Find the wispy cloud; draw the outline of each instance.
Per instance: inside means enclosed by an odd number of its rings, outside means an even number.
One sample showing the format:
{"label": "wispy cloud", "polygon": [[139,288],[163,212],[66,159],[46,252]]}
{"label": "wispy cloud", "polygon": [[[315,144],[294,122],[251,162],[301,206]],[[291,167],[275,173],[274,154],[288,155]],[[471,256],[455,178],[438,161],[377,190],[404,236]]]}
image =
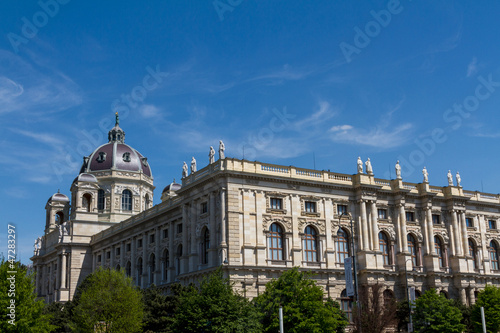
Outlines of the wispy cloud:
{"label": "wispy cloud", "polygon": [[155,105],[149,104],[143,104],[145,105],[141,105],[138,110],[141,115],[145,118],[153,118],[157,117],[161,115],[161,111],[160,108],[156,107]]}
{"label": "wispy cloud", "polygon": [[467,77],[470,77],[476,74],[477,72],[477,58],[475,57],[473,57],[472,61],[468,64],[467,71]]}
{"label": "wispy cloud", "polygon": [[25,61],[20,57],[8,51],[0,50],[0,70],[3,74],[0,78],[0,114],[16,111],[22,111],[27,114],[45,114],[65,110],[71,107],[81,104],[83,99],[80,89],[76,83],[63,73],[57,70],[49,68],[38,68],[36,64],[31,64]]}
{"label": "wispy cloud", "polygon": [[60,139],[53,135],[46,133],[36,133],[28,131],[17,129],[10,129],[15,133],[17,133],[36,140],[37,142],[42,143],[53,145],[60,145],[64,143],[64,141]]}
{"label": "wispy cloud", "polygon": [[390,129],[378,126],[368,130],[360,128],[356,128],[350,125],[345,125],[335,126],[330,129],[331,135],[331,139],[336,142],[348,143],[375,147],[380,148],[392,148],[400,146],[404,144],[408,141],[409,137],[407,132],[412,128],[412,124],[406,123]]}
{"label": "wispy cloud", "polygon": [[322,100],[321,99],[318,103],[317,109],[309,116],[301,120],[295,121],[295,127],[299,128],[299,129],[304,127],[311,126],[322,125],[328,120],[334,117],[339,113],[329,102]]}

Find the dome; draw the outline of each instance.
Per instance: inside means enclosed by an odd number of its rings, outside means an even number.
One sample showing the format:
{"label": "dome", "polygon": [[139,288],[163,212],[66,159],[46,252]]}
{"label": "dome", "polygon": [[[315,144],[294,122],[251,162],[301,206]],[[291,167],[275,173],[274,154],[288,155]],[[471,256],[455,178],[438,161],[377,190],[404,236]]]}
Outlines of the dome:
{"label": "dome", "polygon": [[92,183],[96,183],[98,182],[94,175],[89,174],[85,173],[81,173],[74,179],[73,183],[77,181],[88,182]]}
{"label": "dome", "polygon": [[49,198],[47,202],[68,202],[70,201],[68,197],[67,196],[63,194],[58,191],[58,192],[54,194]]}
{"label": "dome", "polygon": [[146,157],[145,157],[136,150],[128,145],[124,143],[125,133],[119,126],[118,113],[116,116],[116,125],[108,132],[108,138],[109,142],[100,146],[92,153],[88,157],[84,157],[84,161],[80,173],[81,174],[94,171],[113,170],[131,171],[136,172],[141,172],[150,177],[152,177],[152,172]]}
{"label": "dome", "polygon": [[163,193],[170,191],[176,191],[182,188],[182,185],[175,182],[175,179],[173,182],[165,187],[162,192]]}

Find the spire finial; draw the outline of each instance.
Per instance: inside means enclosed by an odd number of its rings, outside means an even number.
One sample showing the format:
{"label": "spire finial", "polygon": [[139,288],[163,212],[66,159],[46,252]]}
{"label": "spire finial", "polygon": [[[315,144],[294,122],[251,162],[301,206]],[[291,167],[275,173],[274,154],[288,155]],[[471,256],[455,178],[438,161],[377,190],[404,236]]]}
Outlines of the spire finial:
{"label": "spire finial", "polygon": [[119,117],[118,112],[115,112],[115,117],[116,121],[115,119],[115,125],[119,125]]}
{"label": "spire finial", "polygon": [[60,189],[59,188],[57,193],[60,193]]}

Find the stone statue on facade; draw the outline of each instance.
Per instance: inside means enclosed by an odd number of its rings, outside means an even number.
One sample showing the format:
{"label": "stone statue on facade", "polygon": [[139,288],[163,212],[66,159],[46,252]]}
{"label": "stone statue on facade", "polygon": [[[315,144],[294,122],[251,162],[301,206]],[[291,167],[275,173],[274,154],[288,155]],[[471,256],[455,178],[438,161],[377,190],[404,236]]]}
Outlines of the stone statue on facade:
{"label": "stone statue on facade", "polygon": [[188,167],[186,162],[184,161],[183,163],[182,178],[186,178],[188,175]]}
{"label": "stone statue on facade", "polygon": [[373,171],[370,159],[369,157],[365,163],[366,169],[367,174],[369,175],[373,175]]}
{"label": "stone statue on facade", "polygon": [[211,146],[210,145],[209,158],[209,164],[211,164],[215,162],[214,155],[215,157],[215,151],[213,147]]}
{"label": "stone statue on facade", "polygon": [[220,140],[219,143],[219,159],[224,159],[225,157],[225,146],[222,140]]}
{"label": "stone statue on facade", "polygon": [[195,159],[193,155],[191,162],[191,173],[193,173],[197,171],[196,159]]}
{"label": "stone statue on facade", "polygon": [[362,174],[363,172],[363,163],[360,157],[358,157],[357,162],[357,172],[358,174]]}
{"label": "stone statue on facade", "polygon": [[424,167],[422,171],[423,175],[423,181],[424,183],[428,183],[428,172],[425,166]]}
{"label": "stone statue on facade", "polygon": [[398,160],[395,166],[396,175],[396,179],[402,179],[401,171],[401,167],[399,163],[399,160]]}
{"label": "stone statue on facade", "polygon": [[41,237],[39,237],[35,240],[34,245],[34,255],[38,255],[39,253],[39,251],[41,247]]}
{"label": "stone statue on facade", "polygon": [[64,237],[64,236],[69,235],[69,225],[67,221],[66,221],[63,223],[58,225],[59,237],[59,241],[63,241]]}
{"label": "stone statue on facade", "polygon": [[456,178],[457,186],[460,187],[461,185],[461,178],[459,173],[458,170],[456,174]]}
{"label": "stone statue on facade", "polygon": [[449,186],[453,186],[453,178],[451,172],[451,170],[449,170],[447,176],[448,180],[448,184]]}

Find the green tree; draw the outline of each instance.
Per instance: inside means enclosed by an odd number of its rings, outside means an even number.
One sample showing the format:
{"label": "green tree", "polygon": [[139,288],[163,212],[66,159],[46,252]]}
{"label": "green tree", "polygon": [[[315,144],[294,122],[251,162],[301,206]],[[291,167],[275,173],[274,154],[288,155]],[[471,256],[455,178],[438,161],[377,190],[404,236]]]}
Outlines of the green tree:
{"label": "green tree", "polygon": [[143,316],[143,307],[141,293],[133,284],[132,279],[126,276],[123,270],[121,271],[100,268],[87,277],[75,296],[73,307],[71,310],[72,322],[72,329],[78,332],[94,332],[97,328],[107,332],[138,332],[141,328]]}
{"label": "green tree", "polygon": [[172,328],[174,332],[218,332],[222,333],[237,332],[261,332],[261,326],[259,320],[259,314],[256,308],[244,297],[238,294],[233,290],[232,285],[227,278],[223,278],[222,270],[220,268],[207,277],[203,279],[199,287],[191,286],[182,290],[179,296],[179,304],[175,315],[173,327]]}
{"label": "green tree", "polygon": [[168,295],[155,285],[142,290],[144,308],[143,331],[146,332],[167,333],[174,332],[171,327],[172,327],[175,313],[178,307],[179,300],[179,296],[184,289],[181,285],[176,284],[171,287],[173,293]]}
{"label": "green tree", "polygon": [[495,333],[500,332],[500,287],[490,285],[486,285],[485,289],[479,292],[478,297],[472,311],[471,318],[476,332],[482,332],[482,323],[480,311],[480,307],[484,307],[485,318],[487,331],[489,333]]}
{"label": "green tree", "polygon": [[266,284],[266,291],[253,300],[262,313],[262,320],[264,327],[264,332],[277,332],[279,328],[278,310],[280,305],[283,307],[284,327],[285,332],[290,333],[308,332],[312,333],[321,332],[338,332],[342,331],[348,323],[344,314],[340,309],[337,303],[330,299],[323,303],[324,291],[309,277],[311,273],[301,272],[296,267],[283,273],[280,278],[273,280]]}
{"label": "green tree", "polygon": [[62,333],[71,332],[70,326],[71,322],[70,311],[67,310],[71,307],[72,302],[70,301],[65,303],[54,302],[50,304],[44,308],[44,313],[49,314],[51,317],[50,323],[55,326],[54,332],[58,333]]}
{"label": "green tree", "polygon": [[443,295],[438,295],[435,289],[432,289],[427,291],[415,301],[416,305],[413,317],[413,322],[416,332],[433,332],[440,333],[444,332],[453,333],[460,333],[464,331],[465,326],[462,322],[462,315],[459,309],[453,305],[453,301],[446,299]]}
{"label": "green tree", "polygon": [[2,320],[0,322],[0,332],[51,332],[55,328],[50,323],[50,316],[44,313],[45,303],[41,300],[37,300],[34,283],[33,276],[27,273],[27,267],[18,262],[11,261],[7,261],[2,257],[0,260],[0,311]]}

